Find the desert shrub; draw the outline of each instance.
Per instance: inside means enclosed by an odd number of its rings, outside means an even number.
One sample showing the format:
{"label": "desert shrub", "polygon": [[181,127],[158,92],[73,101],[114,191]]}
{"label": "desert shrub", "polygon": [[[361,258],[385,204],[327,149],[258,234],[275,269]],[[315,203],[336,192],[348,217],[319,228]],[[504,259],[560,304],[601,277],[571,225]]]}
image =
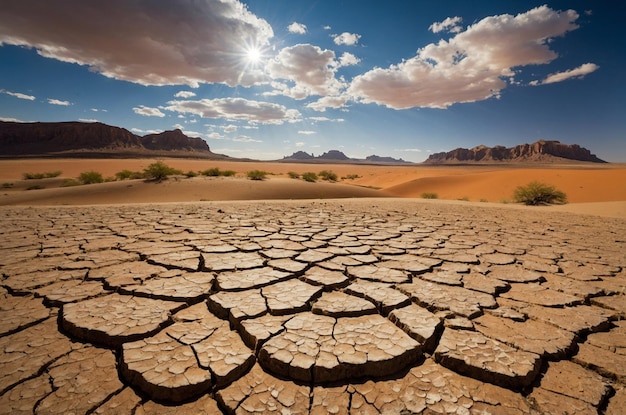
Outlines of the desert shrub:
{"label": "desert shrub", "polygon": [[78,180],[69,178],[64,180],[63,181],[60,186],[63,187],[70,187],[77,186],[81,184]]}
{"label": "desert shrub", "polygon": [[142,172],[127,170],[129,169],[125,169],[121,171],[114,174],[118,181],[119,180],[134,179],[139,179],[144,178],[144,174]]}
{"label": "desert shrub", "polygon": [[13,187],[14,185],[14,183],[8,182],[4,182],[6,183],[2,183],[2,188],[4,189],[8,189]]}
{"label": "desert shrub", "polygon": [[438,199],[438,194],[433,192],[425,192],[421,194],[421,198],[426,199]]}
{"label": "desert shrub", "polygon": [[220,171],[220,176],[231,177],[236,175],[236,172],[232,170],[223,170],[225,171]]}
{"label": "desert shrub", "polygon": [[318,178],[317,174],[313,172],[306,172],[302,174],[302,179],[308,182],[316,182]]}
{"label": "desert shrub", "polygon": [[487,203],[488,201],[487,199],[483,198],[482,197],[479,201],[483,203]]}
{"label": "desert shrub", "polygon": [[201,172],[202,175],[212,177],[216,177],[220,175],[220,171],[219,168],[215,167],[213,168],[207,169]]}
{"label": "desert shrub", "polygon": [[567,202],[567,198],[565,193],[557,189],[553,186],[542,183],[537,181],[533,181],[524,186],[518,186],[514,191],[513,198],[515,202],[522,203],[529,205],[563,204]]}
{"label": "desert shrub", "polygon": [[25,190],[36,190],[45,189],[45,187],[40,185],[34,185],[29,187]]}
{"label": "desert shrub", "polygon": [[60,176],[62,173],[62,171],[55,171],[39,173],[23,173],[23,178],[27,180],[35,179],[52,178]]}
{"label": "desert shrub", "polygon": [[470,201],[469,197],[465,196],[456,200],[463,201]]}
{"label": "desert shrub", "polygon": [[187,172],[183,174],[188,178],[196,177],[198,174],[199,173],[191,170],[190,170]]}
{"label": "desert shrub", "polygon": [[264,180],[267,174],[267,172],[260,170],[252,170],[247,172],[247,177],[252,180]]}
{"label": "desert shrub", "polygon": [[293,179],[298,179],[300,178],[300,174],[296,172],[291,171],[287,173],[290,178]]}
{"label": "desert shrub", "polygon": [[352,180],[360,178],[361,176],[357,174],[349,174],[349,175],[342,177],[342,180],[349,179],[347,180]]}
{"label": "desert shrub", "polygon": [[86,172],[82,172],[79,176],[78,180],[83,184],[91,184],[100,183],[104,182],[104,179],[101,173],[94,171],[88,171]]}
{"label": "desert shrub", "polygon": [[330,181],[337,181],[337,174],[331,171],[326,170],[322,170],[324,171],[319,172],[319,178],[320,176],[323,180]]}
{"label": "desert shrub", "polygon": [[154,180],[159,182],[167,178],[168,176],[172,175],[183,174],[180,170],[174,168],[167,165],[163,161],[158,161],[151,164],[146,168],[144,170],[144,177],[150,180]]}

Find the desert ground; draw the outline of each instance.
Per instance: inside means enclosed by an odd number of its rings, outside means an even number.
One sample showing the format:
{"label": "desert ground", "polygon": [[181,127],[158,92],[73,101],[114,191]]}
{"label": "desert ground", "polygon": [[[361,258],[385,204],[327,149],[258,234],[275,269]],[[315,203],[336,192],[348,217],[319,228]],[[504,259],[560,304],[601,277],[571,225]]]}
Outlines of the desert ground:
{"label": "desert ground", "polygon": [[[114,182],[95,185],[61,188],[64,178],[76,178],[84,171],[97,171],[105,177],[114,177],[117,172],[124,170],[140,171],[156,160],[148,159],[23,159],[19,160],[0,160],[0,205],[68,205],[235,200],[317,199],[377,197],[419,198],[425,193],[435,193],[438,199],[501,204],[510,202],[515,188],[536,180],[552,185],[566,193],[569,204],[561,206],[554,206],[549,209],[611,216],[626,217],[626,164],[588,164],[536,165],[511,164],[506,165],[440,166],[410,165],[396,166],[342,164],[309,164],[254,162],[233,162],[179,159],[164,159],[165,163],[184,172],[216,168],[236,171],[236,177],[224,178],[195,177],[191,178],[174,178],[158,183],[147,183],[141,180]],[[341,179],[336,183],[323,182],[311,183],[288,178],[287,172],[317,172],[323,170],[333,171]],[[58,171],[63,173],[58,179],[22,180],[24,173]],[[269,174],[264,182],[253,182],[246,179],[246,171],[262,170]],[[38,190],[26,190],[37,186]]]}

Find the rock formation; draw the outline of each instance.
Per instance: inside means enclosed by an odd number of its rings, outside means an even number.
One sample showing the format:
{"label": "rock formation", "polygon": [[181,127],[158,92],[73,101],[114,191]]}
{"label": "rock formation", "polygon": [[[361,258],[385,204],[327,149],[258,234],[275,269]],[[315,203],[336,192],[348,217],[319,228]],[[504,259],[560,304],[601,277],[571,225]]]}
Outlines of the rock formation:
{"label": "rock formation", "polygon": [[519,145],[509,148],[502,146],[489,147],[482,145],[470,149],[460,148],[447,152],[442,152],[433,154],[423,163],[428,164],[447,164],[472,162],[498,162],[502,161],[507,162],[548,162],[581,161],[587,162],[606,163],[584,148],[575,144],[569,145],[554,141],[540,140],[532,144],[525,144]]}

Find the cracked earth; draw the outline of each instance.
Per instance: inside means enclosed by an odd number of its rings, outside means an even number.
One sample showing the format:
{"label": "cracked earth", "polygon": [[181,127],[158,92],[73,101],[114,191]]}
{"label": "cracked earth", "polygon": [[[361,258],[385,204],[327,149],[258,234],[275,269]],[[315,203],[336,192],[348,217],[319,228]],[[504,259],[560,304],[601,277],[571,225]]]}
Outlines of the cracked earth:
{"label": "cracked earth", "polygon": [[306,202],[260,202],[0,209],[0,414],[213,414],[217,413],[346,414],[474,413],[515,414],[626,413],[626,221],[535,210],[412,201],[347,200]]}

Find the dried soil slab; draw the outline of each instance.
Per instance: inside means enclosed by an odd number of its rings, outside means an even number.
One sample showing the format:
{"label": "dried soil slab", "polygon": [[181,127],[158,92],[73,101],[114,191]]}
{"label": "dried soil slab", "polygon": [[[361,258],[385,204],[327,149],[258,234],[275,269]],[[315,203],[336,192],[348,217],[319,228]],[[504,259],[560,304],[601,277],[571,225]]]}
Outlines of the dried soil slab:
{"label": "dried soil slab", "polygon": [[563,277],[552,274],[544,274],[547,282],[541,285],[547,288],[554,290],[559,291],[582,298],[586,300],[592,297],[596,297],[604,294],[603,289],[597,285],[572,279],[567,277]]}
{"label": "dried soil slab", "polygon": [[58,331],[56,319],[50,318],[40,323],[10,335],[0,336],[0,350],[2,358],[0,362],[0,394],[19,382],[34,376],[41,372],[44,367],[61,356],[80,346],[72,342]]}
{"label": "dried soil slab", "polygon": [[276,316],[267,314],[257,318],[244,320],[241,322],[240,333],[243,340],[251,349],[258,351],[263,343],[271,337],[283,331],[285,322],[294,316]]}
{"label": "dried soil slab", "polygon": [[204,253],[202,254],[204,270],[213,271],[229,271],[244,270],[261,267],[264,265],[265,259],[255,252],[234,252],[232,253]]}
{"label": "dried soil slab", "polygon": [[397,285],[398,289],[408,295],[419,304],[425,307],[436,310],[449,310],[461,316],[472,318],[482,314],[482,308],[496,308],[497,304],[494,298],[490,295],[484,293],[468,290],[464,288],[437,284],[415,279],[412,283]]}
{"label": "dried soil slab", "polygon": [[51,378],[45,373],[40,376],[30,379],[18,384],[0,396],[0,414],[5,415],[31,415],[35,413],[35,408],[40,400],[52,393]]}
{"label": "dried soil slab", "polygon": [[621,355],[626,355],[626,321],[616,321],[614,323],[616,327],[607,332],[601,332],[592,334],[587,337],[587,343],[602,348],[606,349]]}
{"label": "dried soil slab", "polygon": [[324,382],[339,381],[366,376],[385,376],[396,372],[418,359],[421,354],[419,343],[409,337],[388,320],[378,315],[357,317],[335,318],[307,313],[301,313],[284,324],[286,330],[267,341],[262,347],[259,354],[259,361],[268,370],[283,376],[302,381]]}
{"label": "dried soil slab", "polygon": [[613,313],[615,317],[622,319],[626,318],[626,295],[622,294],[621,295],[617,295],[600,297],[592,298],[591,303],[600,307],[614,311]]}
{"label": "dried soil slab", "polygon": [[97,415],[106,415],[110,414],[123,415],[137,415],[141,413],[138,407],[143,399],[137,395],[133,389],[129,387],[126,387],[114,395],[107,401],[92,412]]}
{"label": "dried soil slab", "polygon": [[197,301],[210,293],[212,289],[215,276],[211,273],[199,272],[184,272],[173,277],[163,278],[154,278],[146,281],[142,284],[137,284],[125,285],[118,290],[120,293],[139,296],[172,301]]}
{"label": "dried soil slab", "polygon": [[431,271],[435,267],[441,265],[442,261],[437,259],[408,254],[401,255],[396,255],[392,257],[386,257],[386,260],[382,261],[378,266],[409,272],[413,274],[420,274]]}
{"label": "dried soil slab", "polygon": [[306,271],[302,278],[304,281],[314,285],[320,285],[324,286],[324,289],[334,289],[342,287],[348,284],[349,279],[341,272],[330,270],[317,266],[315,266]]}
{"label": "dried soil slab", "polygon": [[576,341],[576,337],[574,333],[560,329],[542,322],[529,319],[523,322],[515,321],[509,319],[496,317],[488,314],[479,317],[474,320],[474,328],[486,336],[514,346],[519,349],[528,351],[549,359],[563,359],[572,353]]}
{"label": "dried soil slab", "polygon": [[305,270],[309,265],[305,263],[292,260],[293,259],[277,259],[268,261],[267,265],[275,269],[291,273],[298,274]]}
{"label": "dried soil slab", "polygon": [[520,283],[541,282],[546,279],[540,273],[515,265],[504,265],[500,266],[490,266],[488,277],[512,283]]}
{"label": "dried soil slab", "polygon": [[487,254],[481,255],[481,262],[494,265],[505,265],[512,264],[516,262],[516,256],[503,253],[494,253],[492,254]]}
{"label": "dried soil slab", "polygon": [[325,315],[337,318],[340,317],[355,317],[363,315],[377,313],[377,308],[373,303],[362,298],[346,294],[342,292],[335,291],[323,293],[321,297],[312,303],[312,313]]}
{"label": "dried soil slab", "polygon": [[153,401],[148,401],[137,407],[136,411],[133,412],[132,415],[178,415],[182,414],[197,415],[213,415],[221,413],[221,411],[216,402],[211,396],[207,394],[192,402],[187,403],[175,406],[159,404]]}
{"label": "dried soil slab", "polygon": [[437,271],[439,272],[428,273],[421,275],[420,278],[427,281],[439,284],[454,286],[461,286],[462,284],[463,275],[455,272],[447,271]]}
{"label": "dried soil slab", "polygon": [[51,306],[61,306],[64,304],[80,301],[95,297],[106,293],[101,283],[96,281],[69,280],[60,282],[36,289],[35,292],[37,296],[44,297],[47,304]]}
{"label": "dried soil slab", "polygon": [[126,342],[150,335],[161,329],[170,319],[170,314],[182,307],[181,303],[115,294],[113,294],[76,303],[67,304],[62,308],[61,322],[63,329],[75,337],[95,344],[104,345],[108,347],[116,347]]}
{"label": "dried soil slab", "polygon": [[267,302],[267,306],[271,314],[278,315],[291,314],[308,309],[311,301],[319,296],[322,292],[323,288],[318,286],[311,285],[297,279],[294,279],[262,288],[261,293]]}
{"label": "dried soil slab", "polygon": [[422,346],[423,350],[430,352],[434,351],[439,334],[443,328],[443,324],[440,318],[423,308],[415,304],[410,304],[408,306],[394,310],[389,315],[389,319],[405,332],[412,338],[418,341]]}
{"label": "dried soil slab", "polygon": [[604,376],[615,379],[622,383],[626,383],[626,356],[612,352],[608,350],[592,345],[587,342],[579,345],[579,352],[571,359],[576,363],[594,370]]}
{"label": "dried soil slab", "polygon": [[364,280],[357,280],[346,288],[346,292],[350,294],[362,297],[376,304],[382,314],[386,315],[394,309],[405,306],[410,304],[410,298],[401,292],[393,288],[388,284],[377,282],[372,282]]}
{"label": "dried soil slab", "polygon": [[334,257],[334,254],[328,252],[324,252],[320,250],[310,249],[303,252],[298,255],[295,259],[297,261],[307,263],[317,263],[322,262]]}
{"label": "dried soil slab", "polygon": [[615,394],[609,401],[608,405],[606,409],[605,415],[621,415],[626,413],[626,387],[622,387],[621,389],[617,390]]}
{"label": "dried soil slab", "polygon": [[260,289],[233,292],[219,292],[210,296],[208,300],[208,308],[219,317],[225,319],[229,319],[237,327],[242,319],[254,318],[262,315],[267,312],[267,307],[265,298],[261,294]]}
{"label": "dried soil slab", "polygon": [[424,363],[410,370],[406,376],[396,380],[374,381],[370,380],[366,382],[348,386],[352,390],[349,409],[349,413],[382,414],[444,414],[505,414],[520,415],[534,413],[529,403],[521,395],[509,390],[460,375],[427,359]]}
{"label": "dried soil slab", "polygon": [[40,402],[37,407],[37,413],[53,413],[57,414],[82,413],[88,413],[101,404],[111,395],[125,387],[120,381],[116,367],[116,360],[114,355],[111,351],[92,347],[86,347],[74,351],[53,363],[48,370],[54,391]]}
{"label": "dried soil slab", "polygon": [[56,270],[46,271],[38,271],[30,273],[10,274],[4,270],[9,276],[2,281],[2,285],[17,293],[29,293],[35,288],[41,287],[62,281],[77,280],[83,280],[88,270],[84,268],[83,270],[61,271]]}
{"label": "dried soil slab", "polygon": [[511,289],[505,293],[501,294],[500,297],[526,303],[549,307],[559,307],[577,305],[582,304],[582,299],[578,297],[567,294],[546,288],[541,285],[532,283],[534,284],[512,284]]}
{"label": "dried soil slab", "polygon": [[361,266],[347,267],[348,274],[352,277],[365,280],[376,281],[386,283],[402,283],[410,281],[410,277],[407,272],[385,267],[380,267],[372,265],[365,265]]}
{"label": "dried soil slab", "polygon": [[569,361],[561,361],[557,362],[551,362],[548,369],[541,379],[541,388],[563,395],[586,402],[596,407],[600,405],[609,394],[610,388],[601,376],[594,372]]}
{"label": "dried soil slab", "polygon": [[348,386],[330,387],[320,387],[320,386],[313,388],[310,415],[325,415],[329,414],[344,415],[349,415],[351,394],[348,391]]}
{"label": "dried soil slab", "polygon": [[0,288],[0,336],[28,327],[49,317],[50,311],[43,304],[42,299],[33,298],[32,296],[24,297],[13,296],[7,293],[4,289]]}
{"label": "dried soil slab", "polygon": [[543,414],[593,414],[598,413],[597,408],[590,404],[581,400],[576,399],[541,388],[535,388],[529,396],[529,400],[533,401],[536,408]]}
{"label": "dried soil slab", "polygon": [[167,272],[166,268],[148,263],[143,261],[135,261],[89,270],[88,279],[106,280],[107,284],[112,287],[117,287],[125,285],[140,284],[144,281],[151,278]]}
{"label": "dried soil slab", "polygon": [[253,288],[259,288],[273,283],[282,281],[294,277],[294,275],[290,273],[274,269],[270,267],[264,267],[234,272],[224,272],[219,274],[217,278],[218,287],[223,290],[229,290],[238,291]]}
{"label": "dried soil slab", "polygon": [[216,398],[229,414],[243,414],[278,413],[296,415],[304,415],[309,414],[310,398],[310,388],[277,378],[264,372],[259,365],[254,365],[250,372],[227,387],[217,392]]}
{"label": "dried soil slab", "polygon": [[513,389],[519,389],[530,385],[538,374],[541,363],[540,356],[533,353],[518,350],[498,341],[487,337],[480,333],[461,330],[445,329],[434,355],[436,361],[442,365],[461,374],[500,386]]}
{"label": "dried soil slab", "polygon": [[197,271],[200,269],[202,259],[200,253],[195,251],[180,251],[176,252],[172,252],[158,255],[151,255],[147,257],[147,261],[153,264],[162,266],[168,269],[181,269],[192,272]]}
{"label": "dried soil slab", "polygon": [[506,291],[510,288],[510,284],[499,279],[495,279],[478,273],[470,273],[462,276],[463,287],[471,290],[478,291],[495,296]]}

